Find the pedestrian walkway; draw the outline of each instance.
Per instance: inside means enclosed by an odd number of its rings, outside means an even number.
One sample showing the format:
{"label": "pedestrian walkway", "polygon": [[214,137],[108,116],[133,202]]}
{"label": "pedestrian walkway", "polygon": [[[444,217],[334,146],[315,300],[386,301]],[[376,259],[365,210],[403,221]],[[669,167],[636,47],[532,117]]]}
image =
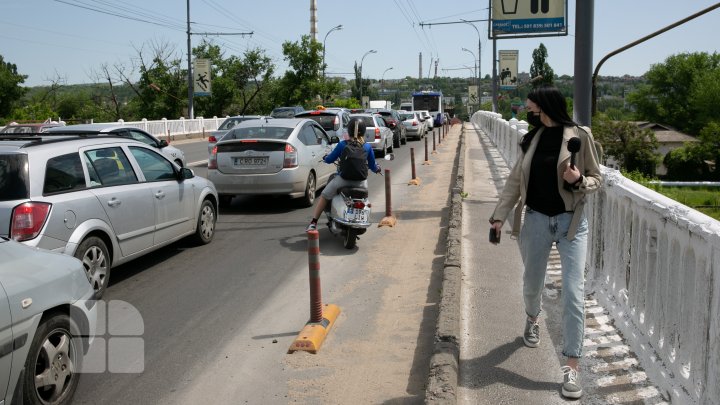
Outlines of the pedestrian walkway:
{"label": "pedestrian walkway", "polygon": [[[462,270],[463,276],[461,290],[462,306],[459,371],[457,397],[457,404],[553,404],[569,402],[560,395],[562,376],[560,368],[564,363],[560,322],[561,312],[561,273],[559,256],[554,249],[549,260],[540,326],[541,342],[534,350],[523,345],[522,334],[525,318],[522,296],[522,262],[516,241],[504,232],[500,245],[488,243],[489,219],[509,170],[499,153],[484,134],[469,123],[465,123],[465,170],[463,211]],[[609,318],[605,309],[598,305],[591,292],[586,290],[586,326],[583,356],[580,373],[584,394],[579,404],[658,404],[667,403],[661,392],[649,381],[637,359],[614,326],[614,320]],[[510,230],[507,223],[503,231]]]}

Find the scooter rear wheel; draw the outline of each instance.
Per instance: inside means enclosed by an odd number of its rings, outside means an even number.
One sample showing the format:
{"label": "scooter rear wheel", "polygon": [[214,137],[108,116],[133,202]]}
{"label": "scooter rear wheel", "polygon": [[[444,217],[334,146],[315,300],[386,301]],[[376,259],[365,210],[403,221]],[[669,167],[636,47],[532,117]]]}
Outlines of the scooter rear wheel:
{"label": "scooter rear wheel", "polygon": [[357,231],[354,229],[351,228],[347,229],[344,235],[344,247],[347,249],[351,249],[355,247],[357,239]]}

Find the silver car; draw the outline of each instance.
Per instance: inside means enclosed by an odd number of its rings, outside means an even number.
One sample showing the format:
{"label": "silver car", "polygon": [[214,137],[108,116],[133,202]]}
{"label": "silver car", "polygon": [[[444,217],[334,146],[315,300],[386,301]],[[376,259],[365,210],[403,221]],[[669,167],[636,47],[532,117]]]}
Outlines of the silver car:
{"label": "silver car", "polygon": [[418,112],[414,111],[403,111],[399,112],[402,122],[406,129],[407,137],[411,138],[415,138],[419,140],[425,136],[426,130],[426,125],[424,120],[422,120]]}
{"label": "silver car", "polygon": [[109,283],[111,267],[127,262],[187,236],[193,236],[198,243],[205,244],[212,240],[217,216],[217,194],[211,182],[195,175],[190,169],[178,167],[153,147],[126,137],[109,136],[89,137],[83,135],[30,136],[0,137],[0,234],[28,245],[71,255],[81,260],[99,298]]}
{"label": "silver car", "polygon": [[362,119],[366,126],[365,137],[365,142],[371,145],[376,154],[382,157],[388,153],[393,151],[393,131],[385,124],[385,120],[378,114],[366,113],[368,114],[352,114],[351,117],[357,117]]}
{"label": "silver car", "polygon": [[112,123],[100,123],[98,124],[83,124],[48,128],[45,132],[52,134],[77,134],[84,133],[89,135],[93,134],[104,135],[113,135],[127,137],[141,142],[152,147],[172,161],[181,167],[185,167],[186,163],[183,151],[168,144],[167,140],[161,140],[146,132],[140,129]]}
{"label": "silver car", "polygon": [[331,151],[331,144],[338,141],[334,136],[332,140],[318,123],[309,119],[274,119],[272,120],[254,120],[242,122],[227,133],[217,145],[210,157],[208,165],[208,179],[214,183],[218,191],[221,203],[228,204],[235,195],[288,195],[292,197],[300,197],[302,205],[311,206],[314,202],[316,192],[320,185],[324,186],[335,167],[321,161],[322,157]]}
{"label": "silver car", "polygon": [[[215,131],[211,131],[208,137],[208,154],[212,154],[212,149],[215,145],[228,131],[241,122],[248,120],[255,119],[261,119],[266,118],[265,116],[255,115],[244,115],[240,116],[235,116],[227,117]],[[267,118],[273,118],[268,116]]]}
{"label": "silver car", "polygon": [[23,403],[57,405],[70,403],[78,384],[84,356],[92,343],[96,330],[98,304],[92,299],[94,292],[85,274],[82,263],[75,258],[29,247],[6,238],[0,238],[0,323],[0,345],[2,352],[0,359],[0,404]]}

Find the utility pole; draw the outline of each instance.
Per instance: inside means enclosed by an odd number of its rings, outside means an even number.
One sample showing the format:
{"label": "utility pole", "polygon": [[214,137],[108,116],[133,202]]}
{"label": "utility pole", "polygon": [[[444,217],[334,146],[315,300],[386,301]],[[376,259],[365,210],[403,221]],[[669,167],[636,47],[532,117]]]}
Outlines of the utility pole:
{"label": "utility pole", "polygon": [[252,36],[254,32],[238,33],[194,33],[191,32],[190,17],[190,0],[186,0],[187,14],[187,59],[188,95],[188,115],[189,119],[194,119],[194,85],[192,66],[192,48],[191,35],[201,35],[206,36],[211,35],[215,36],[228,35]]}

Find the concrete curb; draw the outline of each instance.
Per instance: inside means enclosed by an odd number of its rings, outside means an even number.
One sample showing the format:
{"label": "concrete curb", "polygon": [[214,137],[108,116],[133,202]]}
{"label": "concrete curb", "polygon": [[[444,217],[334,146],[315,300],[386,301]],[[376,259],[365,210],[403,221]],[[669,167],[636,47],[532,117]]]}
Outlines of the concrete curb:
{"label": "concrete curb", "polygon": [[464,124],[462,124],[459,142],[459,154],[456,180],[453,187],[446,243],[447,248],[443,272],[442,290],[437,322],[433,354],[431,358],[425,400],[425,404],[456,404],[458,379],[460,343],[460,292],[462,271],[461,267],[462,241],[462,195],[464,187],[465,146],[465,133]]}

